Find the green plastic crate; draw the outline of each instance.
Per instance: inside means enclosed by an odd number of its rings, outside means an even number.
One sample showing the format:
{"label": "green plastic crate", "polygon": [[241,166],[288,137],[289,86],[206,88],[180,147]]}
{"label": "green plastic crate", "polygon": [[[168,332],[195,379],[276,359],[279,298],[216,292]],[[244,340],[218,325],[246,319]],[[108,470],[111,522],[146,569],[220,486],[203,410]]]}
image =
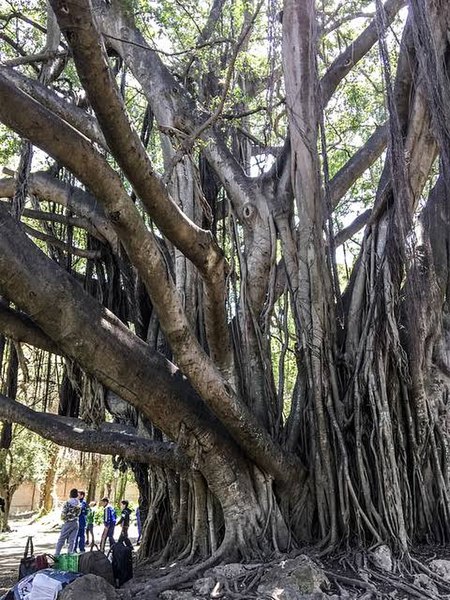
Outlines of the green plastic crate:
{"label": "green plastic crate", "polygon": [[62,554],[55,558],[55,568],[62,571],[78,572],[79,555],[74,553],[69,553],[65,554]]}

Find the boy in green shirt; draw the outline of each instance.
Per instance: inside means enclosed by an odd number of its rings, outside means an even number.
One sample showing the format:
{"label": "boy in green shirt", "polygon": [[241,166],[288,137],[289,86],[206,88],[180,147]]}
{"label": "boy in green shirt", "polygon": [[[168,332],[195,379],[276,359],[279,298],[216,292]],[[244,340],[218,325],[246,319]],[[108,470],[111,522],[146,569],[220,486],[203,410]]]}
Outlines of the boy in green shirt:
{"label": "boy in green shirt", "polygon": [[86,520],[86,544],[91,545],[95,543],[94,538],[94,521],[96,502],[92,500],[89,504],[87,509]]}

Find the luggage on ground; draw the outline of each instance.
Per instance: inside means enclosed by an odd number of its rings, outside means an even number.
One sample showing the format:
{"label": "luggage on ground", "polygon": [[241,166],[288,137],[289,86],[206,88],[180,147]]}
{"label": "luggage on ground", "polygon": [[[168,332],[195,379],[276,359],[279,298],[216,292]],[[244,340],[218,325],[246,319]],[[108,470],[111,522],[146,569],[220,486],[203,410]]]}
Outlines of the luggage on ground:
{"label": "luggage on ground", "polygon": [[133,576],[132,547],[129,541],[121,540],[112,546],[110,551],[112,555],[112,568],[116,586],[119,587],[132,578]]}
{"label": "luggage on ground", "polygon": [[29,535],[26,545],[23,557],[20,561],[19,568],[18,578],[19,580],[26,576],[36,572],[40,570],[48,568],[49,564],[48,563],[47,556],[44,554],[34,556],[33,538]]}
{"label": "luggage on ground", "polygon": [[79,555],[78,566],[78,572],[85,574],[92,574],[103,577],[107,582],[114,586],[115,585],[112,565],[104,553],[98,550],[94,550],[97,546],[92,545],[90,551],[89,551]]}
{"label": "luggage on ground", "polygon": [[43,600],[42,587],[39,586],[39,581],[35,587],[34,582],[36,576],[50,578],[60,583],[62,588],[63,588],[81,575],[77,573],[73,573],[58,571],[54,569],[45,569],[27,576],[20,580],[13,588],[9,590],[5,596],[2,596],[1,600]]}

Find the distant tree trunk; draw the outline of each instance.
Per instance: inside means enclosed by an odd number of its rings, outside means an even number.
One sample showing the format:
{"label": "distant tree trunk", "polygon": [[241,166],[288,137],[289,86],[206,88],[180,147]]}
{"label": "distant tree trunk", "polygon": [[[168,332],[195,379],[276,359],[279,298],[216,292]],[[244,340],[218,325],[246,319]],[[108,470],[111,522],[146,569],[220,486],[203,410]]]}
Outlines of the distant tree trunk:
{"label": "distant tree trunk", "polygon": [[96,501],[96,493],[101,462],[99,456],[95,454],[91,454],[91,462],[89,470],[88,479],[88,485],[87,490],[86,497],[88,501]]}
{"label": "distant tree trunk", "polygon": [[[19,486],[18,484],[12,484],[8,483],[0,488],[0,496],[4,498],[5,502],[5,510],[3,516],[3,522],[2,526],[4,531],[10,531],[9,520],[12,503],[13,497]],[[0,456],[1,459],[1,453]]]}
{"label": "distant tree trunk", "polygon": [[128,477],[127,472],[121,473],[116,481],[116,484],[114,498],[114,504],[119,505],[122,499],[126,499],[126,493],[125,495],[126,490]]}
{"label": "distant tree trunk", "polygon": [[59,447],[56,445],[52,445],[49,455],[45,477],[40,496],[39,504],[40,514],[46,514],[52,510],[54,499],[55,484],[57,476],[58,468]]}

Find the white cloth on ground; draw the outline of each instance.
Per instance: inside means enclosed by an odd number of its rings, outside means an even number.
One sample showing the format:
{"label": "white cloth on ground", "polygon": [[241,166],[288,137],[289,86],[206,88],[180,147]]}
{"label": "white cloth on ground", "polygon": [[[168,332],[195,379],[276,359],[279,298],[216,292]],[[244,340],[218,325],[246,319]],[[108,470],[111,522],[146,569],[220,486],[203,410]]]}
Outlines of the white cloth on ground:
{"label": "white cloth on ground", "polygon": [[34,578],[32,588],[30,593],[24,596],[24,600],[56,600],[58,594],[62,589],[62,583],[59,581],[48,576],[43,573],[37,573]]}

